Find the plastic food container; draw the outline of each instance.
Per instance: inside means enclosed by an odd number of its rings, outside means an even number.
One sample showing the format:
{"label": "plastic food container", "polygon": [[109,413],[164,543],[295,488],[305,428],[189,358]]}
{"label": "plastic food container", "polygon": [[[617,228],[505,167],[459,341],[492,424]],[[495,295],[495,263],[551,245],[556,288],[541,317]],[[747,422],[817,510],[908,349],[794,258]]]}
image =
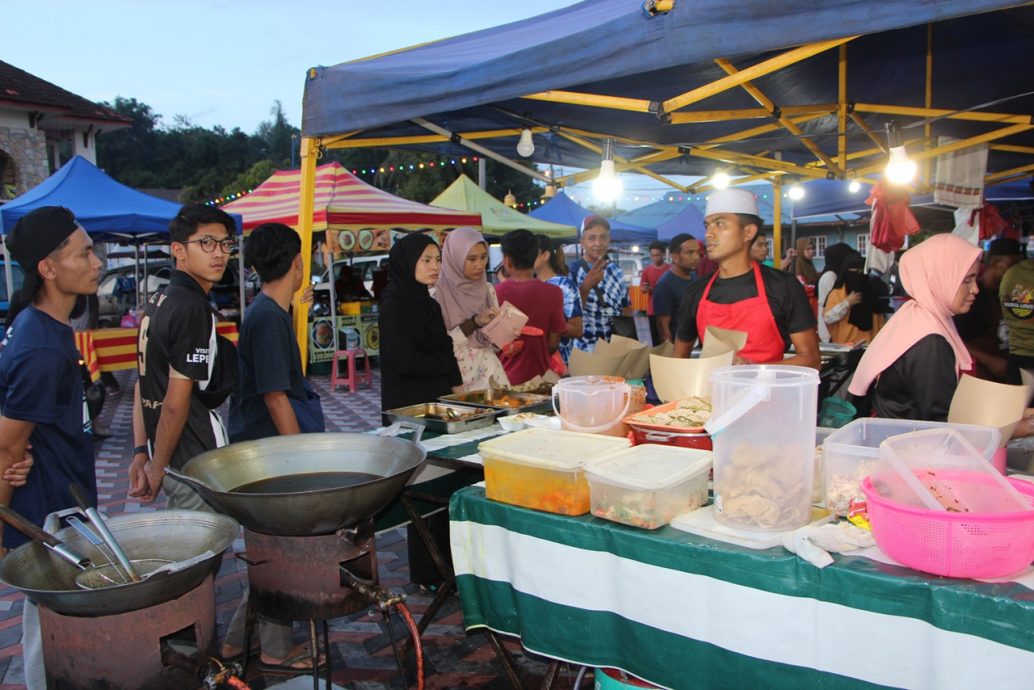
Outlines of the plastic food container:
{"label": "plastic food container", "polygon": [[[888,556],[911,568],[941,576],[961,578],[982,578],[1005,577],[1021,571],[1034,560],[1034,509],[1021,512],[987,514],[951,512],[912,507],[884,497],[875,489],[872,478],[865,478],[861,487],[868,503],[868,516],[876,543]],[[1024,496],[1029,505],[1034,504],[1034,484],[1019,480],[1007,479],[1010,485]]]}
{"label": "plastic food container", "polygon": [[589,489],[583,468],[585,461],[630,447],[629,439],[535,428],[531,428],[488,440],[478,446],[484,465],[487,498],[543,511],[567,515],[582,515],[589,511]]}
{"label": "plastic food container", "polygon": [[785,531],[799,528],[810,523],[816,441],[816,417],[818,372],[810,368],[782,365],[745,365],[717,369],[711,373],[712,393],[712,415],[706,425],[714,446],[714,514],[717,521],[729,527],[761,531]]}
{"label": "plastic food container", "polygon": [[823,444],[825,506],[843,517],[854,509],[863,510],[865,498],[860,488],[861,481],[876,470],[880,460],[880,445],[890,437],[927,429],[955,429],[989,461],[998,447],[1000,435],[996,429],[981,426],[878,418],[856,419],[828,436]]}
{"label": "plastic food container", "polygon": [[711,454],[705,451],[648,444],[617,452],[587,464],[585,469],[589,485],[591,513],[598,517],[646,529],[655,529],[667,524],[677,515],[694,510],[708,501],[708,471],[711,466]]}

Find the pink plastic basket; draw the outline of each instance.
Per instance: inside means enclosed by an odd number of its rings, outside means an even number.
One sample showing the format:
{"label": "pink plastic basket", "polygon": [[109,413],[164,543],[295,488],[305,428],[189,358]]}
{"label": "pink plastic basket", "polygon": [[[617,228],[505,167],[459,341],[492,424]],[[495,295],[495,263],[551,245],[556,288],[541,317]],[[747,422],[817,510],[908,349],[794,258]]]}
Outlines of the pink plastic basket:
{"label": "pink plastic basket", "polygon": [[[1034,510],[1008,513],[960,513],[936,511],[908,506],[883,498],[873,486],[872,478],[865,478],[861,483],[876,544],[891,558],[915,570],[950,577],[1004,577],[1021,571],[1034,561]],[[1034,483],[1009,478],[1010,483],[1034,506]]]}
{"label": "pink plastic basket", "polygon": [[[889,556],[907,566],[920,571],[954,578],[992,578],[1009,576],[1022,570],[1034,560],[1034,511],[989,514],[945,512],[912,507],[884,498],[875,489],[869,477],[860,486],[866,497],[868,514],[876,544]],[[1008,478],[1011,484],[1034,506],[1034,483]]]}

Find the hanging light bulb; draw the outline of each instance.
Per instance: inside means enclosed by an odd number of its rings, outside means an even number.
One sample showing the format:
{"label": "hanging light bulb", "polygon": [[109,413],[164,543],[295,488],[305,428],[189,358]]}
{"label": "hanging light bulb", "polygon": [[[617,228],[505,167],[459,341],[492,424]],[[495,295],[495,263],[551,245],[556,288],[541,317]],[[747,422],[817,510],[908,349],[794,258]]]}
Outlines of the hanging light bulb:
{"label": "hanging light bulb", "polygon": [[788,197],[793,201],[797,201],[803,199],[805,195],[805,190],[798,180],[794,180],[788,190]]}
{"label": "hanging light bulb", "polygon": [[848,189],[849,193],[854,194],[859,192],[861,188],[861,183],[856,179],[852,179],[849,184]]}
{"label": "hanging light bulb", "polygon": [[891,184],[901,186],[909,184],[915,178],[917,171],[917,166],[915,162],[908,157],[906,150],[904,146],[899,146],[890,148],[890,154],[888,163],[885,169],[885,177]]}
{"label": "hanging light bulb", "polygon": [[892,121],[886,125],[889,153],[889,159],[884,172],[885,177],[890,184],[901,186],[909,184],[915,177],[917,170],[916,163],[908,157],[905,146],[901,139],[900,133]]}
{"label": "hanging light bulb", "polygon": [[717,169],[711,180],[711,183],[713,187],[720,190],[728,188],[731,182],[731,177],[722,169]]}
{"label": "hanging light bulb", "polygon": [[551,181],[545,188],[542,197],[542,199],[548,200],[554,198],[557,193],[557,188]]}
{"label": "hanging light bulb", "polygon": [[508,191],[503,200],[505,205],[515,209],[517,201],[515,195],[513,195],[511,190]]}
{"label": "hanging light bulb", "polygon": [[516,147],[517,153],[523,157],[529,157],[533,155],[535,151],[535,147],[532,137],[532,131],[528,128],[523,129]]}
{"label": "hanging light bulb", "polygon": [[609,203],[615,201],[622,192],[623,186],[617,175],[613,158],[613,150],[614,144],[613,139],[607,138],[604,143],[603,154],[599,175],[593,183],[593,190],[595,195],[600,201]]}

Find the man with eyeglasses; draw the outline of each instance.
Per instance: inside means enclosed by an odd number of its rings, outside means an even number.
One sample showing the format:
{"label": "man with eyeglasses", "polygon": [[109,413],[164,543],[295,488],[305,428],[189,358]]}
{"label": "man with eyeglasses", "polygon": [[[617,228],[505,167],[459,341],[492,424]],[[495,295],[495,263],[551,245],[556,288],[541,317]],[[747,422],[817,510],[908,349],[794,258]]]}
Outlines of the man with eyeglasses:
{"label": "man with eyeglasses", "polygon": [[130,495],[150,503],[164,487],[169,508],[206,509],[205,502],[193,489],[163,474],[166,467],[180,468],[195,455],[227,444],[225,429],[215,410],[232,390],[236,380],[236,354],[230,342],[216,335],[216,317],[207,297],[213,285],[221,279],[236,245],[233,235],[236,229],[233,219],[221,209],[201,204],[185,205],[170,224],[170,249],[176,262],[168,285],[149,299],[139,330],[137,351],[139,376],[134,424],[135,449],[130,471]]}
{"label": "man with eyeglasses", "polygon": [[[762,225],[755,195],[743,189],[727,189],[713,192],[708,198],[705,219],[705,240],[708,257],[719,265],[714,275],[697,279],[686,288],[678,313],[674,357],[688,357],[698,339],[702,344],[708,326],[746,332],[746,345],[735,355],[734,364],[762,364],[777,363],[819,368],[820,362],[815,315],[800,284],[793,275],[763,266],[751,258],[751,246]],[[784,360],[784,354],[792,344],[795,354]]]}

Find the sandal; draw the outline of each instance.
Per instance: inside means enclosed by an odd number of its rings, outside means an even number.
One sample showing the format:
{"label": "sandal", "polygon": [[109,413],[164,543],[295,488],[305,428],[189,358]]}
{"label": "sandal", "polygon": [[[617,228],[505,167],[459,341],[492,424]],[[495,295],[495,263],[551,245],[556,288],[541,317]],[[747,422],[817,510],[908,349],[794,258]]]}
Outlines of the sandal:
{"label": "sandal", "polygon": [[[259,660],[259,669],[262,674],[270,674],[296,675],[310,673],[314,670],[311,665],[301,666],[295,665],[304,662],[311,662],[312,658],[311,652],[307,650],[303,650],[294,655],[275,663],[271,663]],[[327,667],[327,662],[325,658],[320,658],[315,670],[317,673],[324,671]]]}

